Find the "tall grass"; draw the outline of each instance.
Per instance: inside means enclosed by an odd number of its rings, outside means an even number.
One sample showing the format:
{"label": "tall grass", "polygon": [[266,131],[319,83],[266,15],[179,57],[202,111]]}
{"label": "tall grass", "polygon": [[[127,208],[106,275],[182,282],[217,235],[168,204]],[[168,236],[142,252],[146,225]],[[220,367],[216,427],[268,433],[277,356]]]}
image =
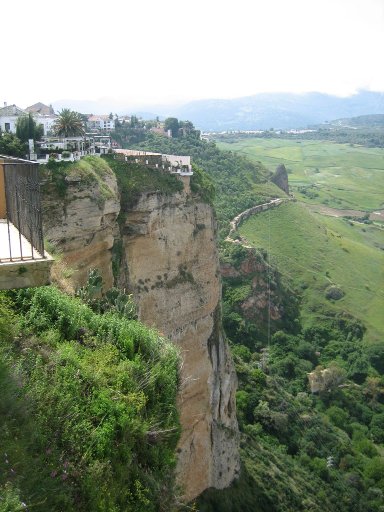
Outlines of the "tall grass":
{"label": "tall grass", "polygon": [[[2,296],[0,301],[5,335],[0,340],[1,367],[0,376],[3,391],[0,401],[0,442],[9,462],[1,464],[0,488],[10,500],[24,502],[28,508],[43,511],[142,511],[169,510],[172,503],[175,459],[174,453],[179,431],[176,399],[178,376],[178,355],[175,347],[156,333],[134,320],[127,320],[113,313],[98,315],[78,300],[65,295],[53,287],[18,292],[13,296],[14,306]],[[8,510],[23,510],[16,507]]]}

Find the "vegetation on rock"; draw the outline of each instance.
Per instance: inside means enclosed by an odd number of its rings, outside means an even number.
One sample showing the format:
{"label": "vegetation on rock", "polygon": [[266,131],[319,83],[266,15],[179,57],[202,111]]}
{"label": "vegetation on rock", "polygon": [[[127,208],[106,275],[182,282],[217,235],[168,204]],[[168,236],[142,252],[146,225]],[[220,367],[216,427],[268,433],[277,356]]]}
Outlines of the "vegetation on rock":
{"label": "vegetation on rock", "polygon": [[53,186],[59,197],[65,198],[69,184],[73,181],[80,182],[82,187],[88,188],[92,185],[97,185],[100,196],[95,199],[102,202],[113,197],[114,193],[107,183],[107,178],[113,176],[113,172],[104,160],[95,156],[88,156],[78,161],[72,162],[61,161],[57,162],[53,160],[44,165],[40,165],[40,170],[43,181],[43,187]]}
{"label": "vegetation on rock", "polygon": [[122,160],[116,159],[110,156],[106,156],[105,160],[116,175],[117,180],[121,195],[121,206],[123,212],[133,206],[138,200],[141,194],[147,192],[159,192],[165,194],[172,194],[183,190],[183,183],[175,176],[162,170],[149,168],[143,165],[126,162]]}

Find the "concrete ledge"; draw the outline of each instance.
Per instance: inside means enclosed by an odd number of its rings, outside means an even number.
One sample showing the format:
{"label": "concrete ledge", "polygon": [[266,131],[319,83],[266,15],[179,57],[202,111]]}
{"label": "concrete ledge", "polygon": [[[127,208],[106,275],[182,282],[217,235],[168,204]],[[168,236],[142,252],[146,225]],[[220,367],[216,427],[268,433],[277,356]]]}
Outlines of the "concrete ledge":
{"label": "concrete ledge", "polygon": [[50,275],[50,271],[53,260],[49,255],[46,259],[35,260],[4,263],[0,263],[0,290],[14,289],[43,286],[51,283]]}

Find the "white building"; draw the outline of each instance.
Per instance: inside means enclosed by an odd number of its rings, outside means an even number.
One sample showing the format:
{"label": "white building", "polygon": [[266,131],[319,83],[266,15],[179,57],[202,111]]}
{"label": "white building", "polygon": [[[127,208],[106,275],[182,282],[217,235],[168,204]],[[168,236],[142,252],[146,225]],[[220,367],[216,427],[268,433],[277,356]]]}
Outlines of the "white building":
{"label": "white building", "polygon": [[87,128],[91,130],[111,131],[115,129],[115,123],[114,119],[110,119],[108,115],[91,115],[88,119],[87,124]]}
{"label": "white building", "polygon": [[26,108],[26,112],[33,114],[34,119],[37,124],[42,124],[44,128],[44,136],[51,135],[54,130],[54,124],[57,118],[57,116],[54,111],[52,105],[48,106],[40,102]]}
{"label": "white building", "polygon": [[0,108],[0,128],[2,132],[16,133],[16,127],[18,119],[22,116],[28,115],[26,111],[16,106],[15,104],[8,106],[6,102],[4,102],[4,107]]}
{"label": "white building", "polygon": [[17,122],[20,117],[26,116],[31,113],[37,125],[41,124],[44,128],[44,135],[47,136],[53,132],[53,126],[57,117],[54,112],[52,106],[47,106],[41,103],[38,103],[29,107],[24,110],[18,107],[15,104],[8,106],[5,101],[3,108],[0,108],[0,127],[2,132],[16,133]]}

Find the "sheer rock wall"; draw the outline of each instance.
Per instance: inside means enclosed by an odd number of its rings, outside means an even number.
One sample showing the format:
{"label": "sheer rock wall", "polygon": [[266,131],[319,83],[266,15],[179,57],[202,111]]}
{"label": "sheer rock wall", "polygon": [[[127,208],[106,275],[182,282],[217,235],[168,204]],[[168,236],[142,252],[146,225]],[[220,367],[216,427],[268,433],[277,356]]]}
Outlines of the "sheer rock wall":
{"label": "sheer rock wall", "polygon": [[45,236],[59,248],[62,260],[71,270],[65,280],[74,288],[85,284],[89,268],[98,268],[102,274],[105,289],[113,285],[112,256],[114,243],[120,246],[120,271],[117,285],[133,293],[138,306],[139,318],[143,323],[156,328],[180,347],[182,359],[179,404],[182,432],[178,447],[177,478],[183,500],[189,501],[209,487],[223,488],[229,486],[239,470],[238,434],[235,406],[236,377],[229,351],[222,332],[220,311],[221,285],[216,240],[216,228],[211,207],[193,198],[186,192],[167,196],[159,192],[143,194],[133,208],[123,213],[124,222],[117,223],[120,205],[116,181],[107,184],[115,196],[103,201],[97,183],[91,186],[77,182],[69,184],[65,197],[60,200],[48,186],[43,197],[45,228]]}

